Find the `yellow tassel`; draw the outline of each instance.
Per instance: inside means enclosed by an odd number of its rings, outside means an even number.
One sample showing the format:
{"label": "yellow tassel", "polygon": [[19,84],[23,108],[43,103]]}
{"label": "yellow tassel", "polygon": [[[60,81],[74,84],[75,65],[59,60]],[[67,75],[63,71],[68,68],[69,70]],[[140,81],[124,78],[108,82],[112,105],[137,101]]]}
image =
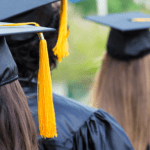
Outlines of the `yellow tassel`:
{"label": "yellow tassel", "polygon": [[[38,33],[40,39],[39,50],[39,64],[38,81],[37,90],[38,108],[39,126],[40,135],[45,138],[54,138],[55,135],[57,137],[56,125],[54,108],[53,104],[52,91],[52,85],[50,69],[48,53],[47,47],[47,43],[45,39],[44,38],[43,33]],[[0,25],[1,26],[19,26],[23,25],[34,24],[35,26],[39,26],[38,24],[33,22],[28,22],[30,23],[24,23],[8,24]]]}
{"label": "yellow tassel", "polygon": [[68,42],[67,38],[69,35],[69,29],[67,32],[67,5],[68,1],[66,0],[62,0],[61,3],[60,18],[59,26],[58,39],[56,45],[53,49],[54,55],[56,55],[58,59],[59,62],[61,62],[64,57],[69,55],[68,50]]}
{"label": "yellow tassel", "polygon": [[56,127],[55,118],[54,108],[52,99],[52,84],[50,70],[48,54],[47,49],[47,44],[45,39],[41,39],[43,40],[40,40],[39,51],[39,65],[38,82],[38,89],[39,93],[38,98],[39,98],[38,102],[39,114],[39,127],[40,135],[46,138],[52,138],[57,135]]}

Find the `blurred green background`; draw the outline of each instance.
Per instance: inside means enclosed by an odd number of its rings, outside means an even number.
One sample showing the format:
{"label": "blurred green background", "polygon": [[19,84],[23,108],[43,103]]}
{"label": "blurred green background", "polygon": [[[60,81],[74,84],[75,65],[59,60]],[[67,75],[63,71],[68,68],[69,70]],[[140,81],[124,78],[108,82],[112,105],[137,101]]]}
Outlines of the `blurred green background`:
{"label": "blurred green background", "polygon": [[[90,95],[92,86],[96,73],[100,69],[103,55],[106,49],[106,45],[109,32],[109,28],[86,20],[83,17],[87,15],[97,15],[97,0],[88,0],[79,2],[74,4],[69,3],[68,10],[68,22],[70,30],[69,43],[69,56],[65,58],[62,62],[58,64],[57,68],[53,70],[52,74],[53,86],[53,92],[69,97],[90,105]],[[143,12],[150,13],[150,1],[148,0],[107,0],[108,8],[108,13],[126,12],[131,11],[139,11]]]}

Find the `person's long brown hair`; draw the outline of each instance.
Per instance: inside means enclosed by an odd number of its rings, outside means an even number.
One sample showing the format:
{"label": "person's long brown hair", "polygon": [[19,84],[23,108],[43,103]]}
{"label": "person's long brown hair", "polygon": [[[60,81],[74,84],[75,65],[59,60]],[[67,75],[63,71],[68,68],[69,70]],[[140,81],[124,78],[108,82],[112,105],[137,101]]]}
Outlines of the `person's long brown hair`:
{"label": "person's long brown hair", "polygon": [[27,102],[25,95],[18,81],[19,80],[14,81],[14,82],[4,85],[0,87],[0,150],[38,150],[38,146],[36,128],[29,108]]}
{"label": "person's long brown hair", "polygon": [[127,61],[120,61],[113,58],[106,53],[104,56],[101,71],[97,75],[93,86],[92,99],[92,106],[103,109],[112,115],[119,123],[124,129],[132,143],[135,150],[145,150],[150,141],[150,130],[149,132],[150,120],[150,54],[138,59]]}

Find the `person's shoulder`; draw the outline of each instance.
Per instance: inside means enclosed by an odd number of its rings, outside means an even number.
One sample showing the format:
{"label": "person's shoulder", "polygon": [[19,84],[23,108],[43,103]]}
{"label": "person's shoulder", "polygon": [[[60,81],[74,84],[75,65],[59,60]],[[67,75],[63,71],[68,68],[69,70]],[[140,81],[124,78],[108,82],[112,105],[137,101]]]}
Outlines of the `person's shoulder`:
{"label": "person's shoulder", "polygon": [[79,109],[85,111],[83,110],[90,112],[88,113],[92,113],[96,111],[98,109],[89,106],[83,103],[73,99],[63,96],[53,93],[53,97],[54,105],[62,105],[62,107],[66,107],[67,108],[68,106],[68,109]]}
{"label": "person's shoulder", "polygon": [[[61,124],[57,124],[58,135],[59,136],[53,139],[49,139],[43,140],[42,144],[45,148],[53,150],[55,149],[60,150],[90,150],[88,149],[97,150],[103,149],[106,150],[133,150],[133,148],[127,136],[124,131],[121,127],[111,115],[100,109],[91,114],[86,120],[82,121],[79,119],[81,121],[82,125],[78,124],[78,118],[80,118],[81,117],[75,114],[74,115],[69,114],[71,117],[66,116],[63,120],[63,118],[60,118],[60,123],[63,123]],[[77,122],[78,125],[76,125]]]}
{"label": "person's shoulder", "polygon": [[77,101],[63,96],[58,95],[53,93],[53,99],[55,112],[57,128],[58,136],[56,140],[59,141],[63,142],[67,139],[73,136],[79,129],[84,123],[97,109],[91,107]]}
{"label": "person's shoulder", "polygon": [[[39,136],[39,142],[42,140],[42,143],[39,143],[44,149],[51,150],[86,150],[90,149],[95,150],[104,149],[111,150],[115,149],[116,150],[133,150],[132,146],[124,131],[112,116],[100,109],[98,110],[94,108],[90,107],[75,100],[55,94],[53,94],[53,96],[55,112],[56,119],[57,131],[58,136],[53,139],[42,139]],[[31,105],[28,101],[34,119],[37,126],[38,128],[38,121],[37,102],[36,97],[33,97],[28,100],[32,102]],[[29,90],[34,95],[35,91],[33,93]]]}

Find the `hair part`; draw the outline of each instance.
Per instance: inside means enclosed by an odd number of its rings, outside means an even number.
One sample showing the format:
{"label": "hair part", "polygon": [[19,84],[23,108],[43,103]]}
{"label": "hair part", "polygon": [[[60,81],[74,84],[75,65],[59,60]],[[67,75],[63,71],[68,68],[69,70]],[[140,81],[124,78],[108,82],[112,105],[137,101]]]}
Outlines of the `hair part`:
{"label": "hair part", "polygon": [[36,127],[34,122],[29,108],[27,102],[26,98],[22,89],[18,81],[19,80],[14,81],[14,82],[4,85],[0,87],[0,134],[1,132],[0,140],[0,149],[3,150],[38,150],[38,145]]}
{"label": "hair part", "polygon": [[150,142],[149,137],[150,139],[150,132],[149,128],[150,122],[150,108],[149,110],[150,102],[150,55],[147,55],[141,58],[135,60],[127,61],[120,61],[113,58],[107,53],[104,56],[102,67],[100,72],[99,71],[95,79],[94,86],[93,84],[92,104],[94,107],[103,109],[112,115],[119,123],[123,128],[127,134],[133,146],[137,150],[141,150],[145,149]]}

